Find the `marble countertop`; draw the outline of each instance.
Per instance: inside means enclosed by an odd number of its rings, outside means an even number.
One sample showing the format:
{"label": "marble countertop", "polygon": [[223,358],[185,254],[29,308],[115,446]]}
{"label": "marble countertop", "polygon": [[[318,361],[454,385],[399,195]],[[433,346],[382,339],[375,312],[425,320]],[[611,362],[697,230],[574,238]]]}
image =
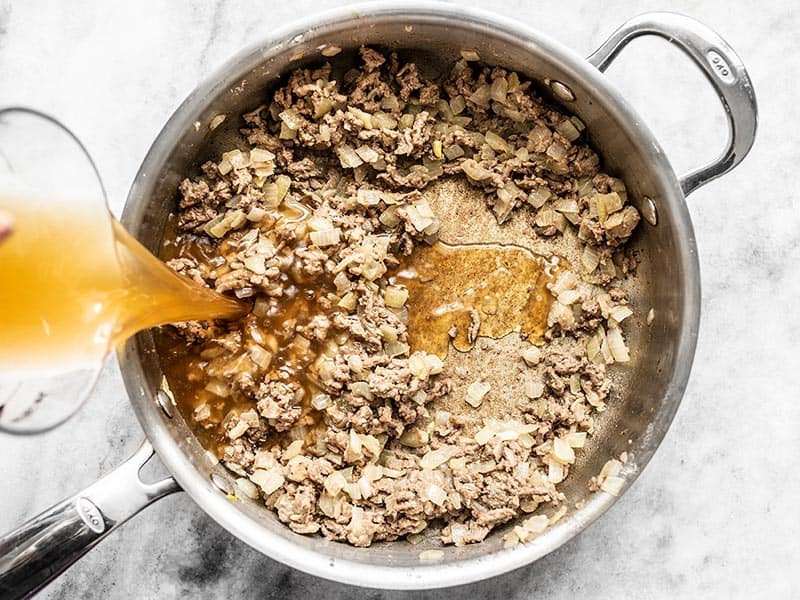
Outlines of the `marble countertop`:
{"label": "marble countertop", "polygon": [[[790,115],[797,114],[796,87],[800,72],[796,43],[800,12],[792,2],[697,0],[482,2],[466,0],[461,4],[487,7],[543,30],[586,55],[626,18],[645,10],[671,10],[692,15],[719,31],[739,53],[749,69],[760,103],[760,134],[751,155],[736,171],[694,193],[688,200],[697,236],[703,279],[703,315],[693,375],[677,417],[656,456],[629,492],[597,523],[557,551],[527,568],[481,583],[419,595],[428,598],[567,598],[589,594],[598,598],[723,597],[787,597],[800,595],[800,519],[796,508],[800,497],[800,359],[793,349],[800,340],[800,315],[793,304],[800,295],[800,218],[795,185],[800,149]],[[166,119],[201,79],[239,48],[300,15],[338,4],[329,0],[257,3],[187,0],[164,3],[34,0],[0,2],[0,105],[27,104],[58,115],[81,136],[95,156],[110,193],[113,211],[119,213],[138,165]],[[255,552],[220,528],[183,493],[157,503],[95,549],[41,594],[46,598],[202,597],[207,598],[401,598],[406,594],[351,588],[297,572]],[[110,363],[86,407],[68,426],[35,438],[0,437],[0,530],[4,531],[107,473],[135,449],[143,435],[125,395],[116,363]],[[712,158],[725,141],[725,115],[700,74],[677,50],[658,40],[644,39],[615,63],[608,74],[650,125],[680,173]]]}

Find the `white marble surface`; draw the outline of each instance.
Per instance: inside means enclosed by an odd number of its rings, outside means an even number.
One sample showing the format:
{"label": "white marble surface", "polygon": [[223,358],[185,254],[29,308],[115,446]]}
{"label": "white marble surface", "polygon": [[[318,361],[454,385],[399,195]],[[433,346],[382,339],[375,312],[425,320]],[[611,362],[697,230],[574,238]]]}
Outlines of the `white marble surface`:
{"label": "white marble surface", "polygon": [[[632,489],[600,522],[553,554],[527,568],[480,584],[423,594],[427,598],[632,597],[790,597],[799,595],[800,502],[800,362],[796,348],[800,335],[800,317],[794,305],[800,294],[800,221],[796,182],[800,148],[795,124],[800,60],[796,52],[800,13],[794,2],[728,2],[724,0],[476,2],[539,28],[586,55],[624,20],[643,10],[669,9],[693,15],[718,30],[742,56],[752,76],[761,107],[759,138],[752,153],[738,170],[692,195],[689,201],[699,246],[704,288],[700,340],[691,381],[677,418],[658,453]],[[201,78],[244,44],[299,15],[337,4],[330,1],[192,2],[0,1],[0,104],[28,104],[58,115],[81,135],[96,158],[111,194],[113,211],[119,212],[137,167],[163,123]],[[50,598],[212,597],[227,598],[398,598],[404,594],[349,588],[301,574],[258,554],[219,528],[181,493],[156,504],[98,547],[42,594]],[[67,427],[33,439],[0,437],[0,530],[5,530],[108,472],[134,449],[143,436],[125,396],[116,365],[110,365],[85,410]],[[724,115],[701,77],[682,55],[657,40],[642,40],[620,59],[609,74],[650,124],[680,172],[712,157],[724,141]]]}

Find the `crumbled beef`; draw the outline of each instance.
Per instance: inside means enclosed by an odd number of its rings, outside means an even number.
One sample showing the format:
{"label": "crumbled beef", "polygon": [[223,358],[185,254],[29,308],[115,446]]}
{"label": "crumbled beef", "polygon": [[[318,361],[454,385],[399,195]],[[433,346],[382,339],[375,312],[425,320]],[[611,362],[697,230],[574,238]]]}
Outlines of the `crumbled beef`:
{"label": "crumbled beef", "polygon": [[244,438],[240,438],[225,446],[222,458],[223,462],[232,464],[246,470],[252,467],[255,456],[252,442]]}
{"label": "crumbled beef", "polygon": [[169,267],[178,273],[187,277],[202,285],[207,284],[198,265],[197,260],[192,258],[175,258],[165,262]]}
{"label": "crumbled beef", "polygon": [[261,384],[256,395],[258,399],[257,408],[260,413],[276,431],[285,431],[291,428],[299,418],[302,411],[301,401],[304,393],[301,387],[296,382],[288,383],[277,381],[269,381]]}
{"label": "crumbled beef", "polygon": [[609,246],[616,247],[622,245],[629,239],[640,220],[639,212],[632,206],[626,206],[622,211],[613,214],[609,216],[603,225],[605,230],[606,239]]}
{"label": "crumbled beef", "polygon": [[603,319],[601,308],[597,300],[595,299],[586,299],[581,305],[581,312],[579,324],[582,329],[589,331],[594,331],[602,323]]}
{"label": "crumbled beef", "polygon": [[[358,546],[420,533],[433,521],[443,522],[442,542],[459,546],[484,540],[494,527],[545,504],[557,505],[565,500],[556,486],[569,472],[570,464],[553,463],[554,438],[594,430],[593,411],[615,399],[603,352],[589,353],[591,339],[599,349],[610,324],[608,311],[629,302],[618,281],[636,267],[624,250],[640,219],[621,180],[600,172],[600,159],[586,142],[583,123],[545,104],[529,82],[508,70],[460,60],[438,81],[426,80],[416,65],[362,46],[359,65],[335,76],[331,64],[293,70],[265,103],[242,116],[242,146],[200,166],[199,177],[180,182],[177,223],[182,245],[191,250],[168,262],[175,271],[221,292],[233,292],[254,304],[251,316],[228,324],[192,322],[174,326],[190,367],[184,369],[198,427],[225,440],[220,455],[227,467],[256,484],[260,500],[296,533],[321,535]],[[388,308],[383,297],[391,275],[419,244],[434,241],[440,223],[422,191],[437,179],[457,176],[481,191],[500,224],[521,214],[545,247],[565,233],[596,266],[573,276],[551,305],[541,361],[526,361],[533,390],[523,398],[506,398],[520,410],[509,411],[505,425],[455,412],[442,422],[433,403],[454,395],[447,363],[439,369],[434,356],[411,352],[404,309]],[[472,309],[466,338],[474,344],[481,329],[481,315]],[[497,426],[501,430],[480,444],[474,432]],[[467,381],[469,371],[454,369],[455,375]]]}
{"label": "crumbled beef", "polygon": [[290,484],[286,486],[286,490],[277,500],[274,506],[279,518],[290,527],[294,532],[307,534],[317,532],[321,526],[314,518],[315,516],[317,496],[314,485],[304,485]]}
{"label": "crumbled beef", "polygon": [[173,326],[181,336],[190,344],[198,344],[207,341],[213,337],[214,331],[212,324],[206,321],[191,321],[187,322],[181,322],[173,324]]}
{"label": "crumbled beef", "polygon": [[628,297],[625,291],[618,287],[619,286],[615,286],[610,288],[608,292],[610,297],[613,302],[620,304],[628,304]]}
{"label": "crumbled beef", "polygon": [[307,325],[298,327],[298,332],[304,335],[308,338],[320,342],[325,340],[331,327],[330,319],[324,315],[314,315]]}
{"label": "crumbled beef", "polygon": [[386,62],[386,58],[376,50],[366,47],[361,47],[359,50],[361,56],[364,62],[364,68],[367,73],[374,71]]}
{"label": "crumbled beef", "polygon": [[408,63],[399,70],[395,77],[399,85],[399,95],[402,100],[407,102],[413,93],[424,86],[420,78],[417,67],[414,63]]}

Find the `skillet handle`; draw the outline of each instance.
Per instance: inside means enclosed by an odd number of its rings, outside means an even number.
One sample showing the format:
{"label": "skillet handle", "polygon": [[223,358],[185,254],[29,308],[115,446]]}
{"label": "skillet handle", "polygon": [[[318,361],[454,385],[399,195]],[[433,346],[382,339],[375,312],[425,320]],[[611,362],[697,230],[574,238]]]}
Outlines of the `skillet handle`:
{"label": "skillet handle", "polygon": [[658,36],[677,46],[687,54],[703,72],[715,90],[725,110],[729,126],[729,136],[725,151],[714,161],[679,178],[682,191],[686,195],[708,182],[728,172],[741,162],[753,145],[757,126],[757,103],[749,76],[741,60],[731,47],[716,33],[696,20],[683,15],[665,12],[652,12],[635,17],[625,23],[606,40],[587,60],[600,71],[605,71],[625,46],[635,38],[646,35]]}
{"label": "skillet handle", "polygon": [[107,535],[153,502],[181,489],[172,477],[148,485],[139,479],[139,471],[154,453],[152,446],[145,440],[135,454],[114,470],[76,495],[53,506],[13,531],[0,538],[0,598],[6,600],[31,597],[69,567]]}

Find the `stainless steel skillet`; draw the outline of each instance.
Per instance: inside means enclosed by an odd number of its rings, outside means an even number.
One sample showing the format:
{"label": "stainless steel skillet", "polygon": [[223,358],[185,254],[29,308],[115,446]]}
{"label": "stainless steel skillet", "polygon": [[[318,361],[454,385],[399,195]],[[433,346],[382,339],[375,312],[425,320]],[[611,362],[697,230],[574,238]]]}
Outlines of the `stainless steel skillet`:
{"label": "stainless steel skillet", "polygon": [[[539,81],[550,97],[586,122],[594,146],[611,172],[622,175],[646,220],[634,243],[642,250],[641,287],[632,301],[639,307],[654,307],[657,317],[650,328],[641,322],[631,333],[633,346],[638,348],[622,398],[603,415],[602,423],[564,488],[570,506],[586,501],[538,539],[513,550],[502,549],[502,528],[483,543],[462,548],[446,548],[441,562],[420,562],[419,553],[430,546],[384,542],[365,549],[294,534],[265,509],[251,501],[231,501],[227,494],[232,489],[230,473],[210,460],[159,388],[162,377],[150,332],[131,339],[118,356],[132,405],[149,440],[131,459],[93,485],[38,516],[0,540],[0,597],[19,597],[39,589],[127,519],[166,494],[183,489],[216,521],[250,546],[282,562],[315,575],[356,585],[398,589],[433,588],[461,584],[500,574],[530,563],[559,547],[604,513],[617,499],[607,494],[589,494],[586,484],[608,458],[627,451],[631,457],[623,472],[628,487],[647,463],[661,441],[680,403],[692,364],[699,322],[700,281],[694,236],[685,197],[700,186],[734,168],[752,147],[756,128],[756,103],[750,80],[740,60],[726,42],[699,22],[677,14],[649,13],[625,23],[587,60],[540,33],[514,21],[449,4],[396,2],[351,6],[305,19],[238,54],[188,97],[162,130],[145,159],[131,189],[122,219],[125,226],[150,249],[158,248],[167,214],[174,208],[176,184],[200,161],[222,149],[237,125],[233,117],[209,135],[208,123],[218,114],[236,115],[256,105],[283,72],[320,59],[320,49],[329,44],[351,49],[367,43],[398,49],[434,66],[454,59],[462,48],[476,49],[485,62],[506,66]],[[718,159],[686,175],[677,176],[652,133],[602,73],[631,40],[642,35],[657,35],[678,47],[696,63],[719,96],[728,116],[729,143]],[[152,485],[141,483],[138,469],[153,454],[152,446],[173,477]]]}

